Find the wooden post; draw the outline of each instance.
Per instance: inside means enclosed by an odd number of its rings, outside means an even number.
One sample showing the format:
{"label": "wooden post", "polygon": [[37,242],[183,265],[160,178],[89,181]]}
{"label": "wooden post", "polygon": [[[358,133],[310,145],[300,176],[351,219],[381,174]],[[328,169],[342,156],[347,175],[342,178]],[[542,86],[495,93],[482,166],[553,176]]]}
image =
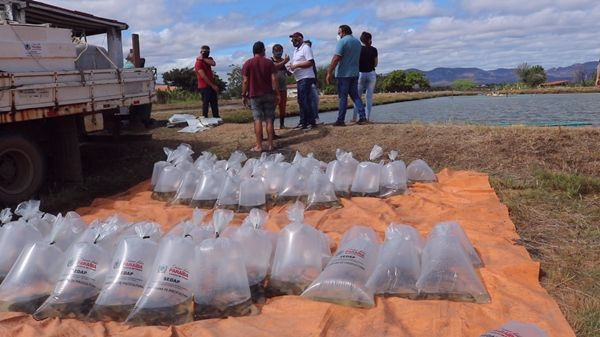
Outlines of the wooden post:
{"label": "wooden post", "polygon": [[140,55],[139,38],[139,34],[132,34],[132,38],[133,56],[133,62],[136,68],[141,68]]}

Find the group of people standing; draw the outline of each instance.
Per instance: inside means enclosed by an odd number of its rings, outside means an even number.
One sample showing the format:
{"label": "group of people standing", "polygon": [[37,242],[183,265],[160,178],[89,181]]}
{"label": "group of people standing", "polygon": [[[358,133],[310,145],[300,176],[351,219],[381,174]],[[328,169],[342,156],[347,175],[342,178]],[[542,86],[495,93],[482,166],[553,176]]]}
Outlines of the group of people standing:
{"label": "group of people standing", "polygon": [[[274,150],[273,139],[276,137],[274,133],[275,107],[279,109],[280,128],[284,128],[285,112],[287,100],[287,77],[293,74],[296,81],[300,118],[297,129],[311,129],[317,127],[319,123],[318,107],[319,97],[317,82],[317,72],[310,40],[304,40],[303,33],[295,32],[289,36],[294,49],[292,57],[283,54],[283,45],[277,44],[272,47],[273,58],[267,59],[264,42],[258,41],[253,45],[253,57],[245,62],[242,68],[242,94],[244,106],[250,106],[253,114],[256,145],[250,150],[258,152],[262,151],[263,131],[263,123],[266,123],[268,151]],[[366,31],[361,34],[360,41],[353,36],[351,28],[347,25],[340,25],[338,29],[338,40],[334,54],[327,70],[326,83],[332,84],[334,75],[337,81],[337,88],[339,103],[339,113],[334,126],[345,126],[348,95],[354,103],[353,121],[360,125],[368,123],[371,114],[372,100],[376,78],[375,70],[378,62],[377,49],[372,46],[372,35]],[[210,67],[215,65],[213,59],[209,57],[210,48],[204,45],[201,49],[201,55],[196,61],[195,69],[198,77],[198,86],[202,92],[203,106],[203,115],[207,118],[209,105],[211,105],[213,117],[218,117],[218,107],[216,103],[216,95],[218,91]],[[362,92],[366,92],[366,107],[361,98]]]}

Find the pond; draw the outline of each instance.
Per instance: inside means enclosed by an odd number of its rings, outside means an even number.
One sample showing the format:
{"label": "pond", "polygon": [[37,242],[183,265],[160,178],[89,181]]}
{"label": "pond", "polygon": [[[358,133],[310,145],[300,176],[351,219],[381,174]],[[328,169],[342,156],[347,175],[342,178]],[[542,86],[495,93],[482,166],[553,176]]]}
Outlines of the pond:
{"label": "pond", "polygon": [[[548,94],[526,95],[492,96],[462,96],[444,97],[374,106],[372,112],[371,121],[375,122],[396,123],[404,123],[414,121],[430,123],[486,124],[495,125],[525,124],[532,125],[570,125],[574,126],[587,125],[600,126],[600,93],[582,93],[580,94]],[[337,111],[320,113],[320,120],[327,123],[335,122],[337,115]],[[286,125],[293,126],[298,123],[298,117],[291,117],[286,120]],[[352,117],[352,109],[348,109],[346,116],[347,123]]]}

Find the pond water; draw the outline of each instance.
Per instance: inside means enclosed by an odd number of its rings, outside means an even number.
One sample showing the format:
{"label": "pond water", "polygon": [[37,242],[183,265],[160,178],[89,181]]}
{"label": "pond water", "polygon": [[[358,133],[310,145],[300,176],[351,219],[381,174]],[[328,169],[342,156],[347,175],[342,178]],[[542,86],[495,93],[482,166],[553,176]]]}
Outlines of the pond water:
{"label": "pond water", "polygon": [[[600,93],[583,93],[579,94],[550,94],[495,96],[464,96],[444,97],[374,106],[372,112],[371,121],[375,122],[396,123],[404,123],[414,121],[430,123],[455,123],[462,124],[466,123],[499,125],[520,124],[543,125],[587,125],[600,126]],[[337,111],[319,113],[321,121],[328,123],[335,122],[337,115]],[[286,125],[295,126],[298,122],[298,117],[291,117],[286,120]],[[346,116],[347,123],[352,117],[352,109],[348,109]]]}

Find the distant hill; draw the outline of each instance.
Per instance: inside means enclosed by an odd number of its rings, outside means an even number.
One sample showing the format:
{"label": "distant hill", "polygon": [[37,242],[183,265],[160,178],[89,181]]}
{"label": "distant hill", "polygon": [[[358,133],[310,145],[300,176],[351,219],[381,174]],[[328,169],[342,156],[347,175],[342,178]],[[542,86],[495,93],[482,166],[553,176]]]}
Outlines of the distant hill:
{"label": "distant hill", "polygon": [[[417,71],[425,74],[432,86],[448,86],[457,79],[472,78],[476,84],[508,83],[513,83],[519,81],[514,69],[501,68],[487,71],[477,68],[444,68],[440,67],[429,71],[424,71],[417,69],[408,69],[408,71]],[[546,69],[547,81],[554,81],[565,80],[572,81],[576,70],[582,67],[587,75],[590,76],[595,73],[598,62],[592,61],[593,62],[580,63],[574,64],[566,67],[562,67]]]}

